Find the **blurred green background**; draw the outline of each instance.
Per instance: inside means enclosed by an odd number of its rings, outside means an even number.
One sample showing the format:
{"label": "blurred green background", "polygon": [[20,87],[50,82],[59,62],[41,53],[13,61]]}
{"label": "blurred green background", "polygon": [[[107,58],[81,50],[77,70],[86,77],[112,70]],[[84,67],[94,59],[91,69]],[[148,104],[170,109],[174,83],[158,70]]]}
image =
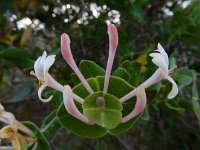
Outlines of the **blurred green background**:
{"label": "blurred green background", "polygon": [[[53,149],[73,150],[77,149],[88,150],[92,149],[101,150],[114,150],[118,149],[135,150],[157,150],[161,149],[166,150],[170,149],[195,150],[200,149],[200,132],[199,128],[200,116],[200,110],[198,90],[200,73],[200,0],[194,0],[92,0],[53,0],[0,0],[0,7],[0,101],[7,109],[15,114],[18,120],[30,120],[40,126],[44,118],[61,102],[54,100],[51,104],[41,103],[38,99],[37,94],[38,84],[36,79],[29,74],[33,67],[34,62],[42,53],[44,49],[50,54],[56,54],[56,62],[51,69],[51,73],[60,83],[65,84],[75,85],[72,71],[66,63],[62,60],[60,49],[60,35],[64,32],[68,33],[71,39],[71,46],[73,55],[77,64],[84,59],[89,59],[104,67],[106,66],[108,51],[108,39],[106,23],[113,23],[117,26],[119,34],[119,44],[113,70],[125,61],[137,62],[140,67],[140,71],[144,70],[147,75],[152,74],[156,67],[150,70],[152,65],[149,59],[148,54],[156,48],[158,41],[162,44],[166,51],[170,56],[171,66],[176,63],[178,68],[174,77],[179,86],[179,96],[174,100],[166,100],[166,94],[170,86],[169,82],[165,87],[155,87],[147,93],[148,105],[143,117],[137,124],[124,134],[116,137],[110,135],[97,139],[88,139],[79,137],[61,128],[56,133],[49,141]],[[135,83],[139,83],[143,79],[138,79]]]}

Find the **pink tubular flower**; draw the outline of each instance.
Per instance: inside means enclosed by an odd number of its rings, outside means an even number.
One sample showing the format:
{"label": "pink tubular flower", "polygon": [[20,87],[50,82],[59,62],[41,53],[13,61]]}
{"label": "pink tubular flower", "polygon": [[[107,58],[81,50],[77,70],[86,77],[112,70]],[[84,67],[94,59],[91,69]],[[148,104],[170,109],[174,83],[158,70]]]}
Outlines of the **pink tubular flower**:
{"label": "pink tubular flower", "polygon": [[105,76],[104,87],[103,91],[106,93],[108,88],[109,80],[110,76],[113,63],[116,51],[118,44],[118,34],[117,29],[114,24],[109,24],[108,27],[109,43],[109,55],[107,63],[106,72]]}
{"label": "pink tubular flower", "polygon": [[93,92],[92,88],[90,86],[87,82],[86,80],[78,68],[73,58],[71,51],[70,44],[70,40],[69,36],[65,33],[64,32],[61,36],[61,49],[62,55],[65,60],[72,69],[76,74],[84,86],[91,95]]}
{"label": "pink tubular flower", "polygon": [[70,114],[81,121],[87,124],[93,124],[93,122],[92,122],[86,117],[81,113],[80,113],[75,104],[73,100],[73,93],[70,87],[71,86],[66,85],[65,87],[64,85],[63,96],[63,100],[65,107],[69,114]]}
{"label": "pink tubular flower", "polygon": [[144,110],[146,106],[146,100],[147,102],[145,90],[143,87],[139,86],[136,90],[136,94],[137,100],[134,108],[132,112],[126,116],[121,119],[122,124],[123,123],[127,122],[138,115],[139,114],[144,111]]}

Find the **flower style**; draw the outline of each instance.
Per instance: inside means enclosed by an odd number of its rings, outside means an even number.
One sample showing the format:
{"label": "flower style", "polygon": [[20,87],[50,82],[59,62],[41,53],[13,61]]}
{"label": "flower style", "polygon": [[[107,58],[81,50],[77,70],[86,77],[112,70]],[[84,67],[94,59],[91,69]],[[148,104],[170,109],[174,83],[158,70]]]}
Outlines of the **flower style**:
{"label": "flower style", "polygon": [[[150,54],[150,55],[153,59],[152,60],[153,63],[159,67],[152,76],[143,83],[141,85],[142,87],[147,88],[163,79],[165,79],[169,80],[172,84],[172,88],[169,94],[168,95],[168,99],[171,99],[175,97],[178,93],[178,89],[177,85],[173,79],[169,76],[170,70],[168,70],[169,62],[168,56],[164,49],[163,48],[159,42],[157,48],[155,51],[155,52]],[[121,102],[123,102],[129,99],[135,95],[136,94],[136,90],[134,90],[132,91],[120,99]]]}
{"label": "flower style", "polygon": [[[34,134],[30,129],[25,126],[20,122],[16,120],[14,115],[12,113],[5,111],[4,107],[3,107],[0,102],[0,121],[8,125],[4,127],[0,130],[0,139],[7,139],[11,140],[13,149],[16,150],[20,150],[21,148],[20,140],[25,141],[29,143],[29,146],[32,146],[33,144],[33,149],[36,149],[37,147],[37,143],[35,139],[33,138]],[[3,148],[11,148],[8,146],[1,147],[0,145],[0,149]],[[19,131],[19,130],[25,134],[28,136],[23,135],[17,131]]]}

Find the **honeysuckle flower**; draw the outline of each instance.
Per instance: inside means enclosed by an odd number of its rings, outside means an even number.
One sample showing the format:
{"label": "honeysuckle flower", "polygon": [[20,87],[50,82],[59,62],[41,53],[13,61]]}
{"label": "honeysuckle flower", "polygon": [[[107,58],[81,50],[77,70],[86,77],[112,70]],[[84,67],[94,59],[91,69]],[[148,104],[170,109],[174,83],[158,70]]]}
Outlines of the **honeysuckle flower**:
{"label": "honeysuckle flower", "polygon": [[89,84],[88,84],[86,80],[80,71],[75,62],[72,55],[70,45],[70,40],[69,36],[65,33],[64,32],[61,36],[61,52],[63,57],[68,64],[71,68],[76,74],[84,86],[90,94],[94,93],[92,89]]}
{"label": "honeysuckle flower", "polygon": [[[109,45],[109,53],[106,70],[103,90],[106,94],[108,89],[109,84],[109,80],[115,55],[118,44],[118,34],[117,29],[114,24],[108,24]],[[63,57],[65,60],[69,65],[79,78],[82,83],[89,93],[92,95],[93,91],[79,70],[74,60],[71,52],[69,36],[65,33],[64,32],[61,36],[61,50]],[[64,86],[63,95],[63,99],[64,105],[68,113],[70,114],[74,117],[85,123],[90,125],[94,124],[94,122],[90,120],[79,111],[76,106],[73,100],[73,96],[72,95],[73,93],[70,86],[66,85],[68,86]],[[137,100],[135,107],[132,112],[128,115],[122,118],[121,122],[124,123],[135,117],[143,111],[146,105],[146,98],[145,91],[143,87],[138,87],[137,90],[139,92],[136,92]]]}
{"label": "honeysuckle flower", "polygon": [[36,72],[31,71],[31,75],[34,75],[38,80],[41,85],[38,91],[38,96],[41,101],[45,102],[49,102],[53,97],[52,95],[48,98],[47,99],[43,99],[41,95],[42,95],[43,90],[48,86],[59,91],[62,91],[62,87],[48,72],[50,68],[53,64],[55,61],[55,55],[51,55],[47,57],[47,55],[46,51],[44,51],[42,56],[41,56],[35,61],[34,66],[34,71]]}
{"label": "honeysuckle flower", "polygon": [[[168,69],[169,63],[168,55],[167,54],[159,42],[157,48],[155,51],[155,52],[150,54],[150,55],[152,58],[152,62],[159,67],[152,76],[139,86],[141,86],[145,88],[147,88],[156,83],[162,80],[162,79],[166,79],[172,83],[172,88],[170,92],[167,97],[170,99],[174,98],[178,93],[178,88],[176,82],[171,78],[169,74],[170,74],[170,70]],[[120,102],[123,102],[129,99],[134,96],[135,96],[136,92],[136,90],[134,90],[132,91],[120,99]]]}
{"label": "honeysuckle flower", "polygon": [[[41,84],[41,86],[38,91],[38,95],[41,101],[47,102],[51,100],[52,96],[47,99],[43,99],[41,96],[44,89],[48,87],[55,89],[63,93],[63,100],[64,106],[66,110],[70,115],[86,124],[91,125],[97,124],[108,129],[116,127],[119,123],[125,123],[129,121],[143,112],[146,106],[147,100],[145,90],[147,88],[163,79],[169,80],[173,84],[172,89],[168,96],[169,99],[174,97],[178,94],[178,89],[176,84],[173,79],[169,76],[170,72],[168,68],[169,64],[168,56],[160,44],[158,44],[158,49],[153,53],[149,55],[152,57],[152,62],[158,66],[158,68],[152,76],[143,83],[130,92],[126,95],[119,99],[121,103],[135,96],[137,100],[135,106],[131,112],[126,116],[122,117],[123,115],[121,111],[123,107],[117,100],[118,100],[113,94],[107,93],[109,86],[109,82],[113,63],[118,44],[118,34],[117,29],[114,24],[110,24],[107,26],[107,30],[109,38],[109,53],[104,81],[104,85],[100,84],[98,86],[98,90],[94,92],[90,85],[84,77],[77,66],[75,62],[71,51],[70,44],[70,38],[66,33],[62,33],[60,41],[61,47],[61,52],[64,59],[71,68],[74,71],[89,94],[86,98],[86,102],[84,104],[84,99],[80,97],[74,93],[69,85],[64,86],[58,83],[48,72],[50,68],[53,64],[55,60],[55,56],[53,55],[47,56],[45,51],[42,56],[37,59],[34,65],[35,72],[30,73],[36,76]],[[110,99],[114,102],[118,103],[117,107],[112,109],[106,108]],[[84,105],[82,105],[83,112],[79,111],[74,101]],[[112,117],[109,111],[114,111],[116,116]],[[119,80],[117,76],[113,81]],[[92,100],[93,104],[89,105]],[[102,86],[103,89],[99,89]],[[94,113],[89,114],[93,111]],[[122,86],[118,88],[123,88]],[[76,87],[79,89],[79,86]],[[99,117],[101,118],[94,118]],[[100,96],[97,95],[100,94]]]}
{"label": "honeysuckle flower", "polygon": [[109,42],[109,54],[107,63],[106,72],[105,76],[104,87],[103,91],[106,93],[108,88],[109,80],[110,76],[113,63],[116,51],[118,44],[118,33],[116,28],[114,24],[108,24],[108,28]]}
{"label": "honeysuckle flower", "polygon": [[139,114],[144,111],[146,104],[147,99],[146,101],[146,96],[145,89],[143,87],[139,86],[136,90],[136,94],[137,100],[134,108],[133,111],[126,116],[121,119],[122,124],[123,123],[127,122],[138,115]]}
{"label": "honeysuckle flower", "polygon": [[[168,56],[167,54],[159,42],[158,45],[158,49],[154,51],[160,52],[158,53],[151,53],[150,55],[153,59],[152,58],[153,63],[157,65],[159,67],[158,70],[158,74],[157,76],[162,79],[166,79],[172,83],[172,88],[169,94],[168,95],[168,99],[171,99],[175,97],[178,93],[178,89],[177,85],[173,79],[169,76],[170,70],[168,70],[169,62]],[[148,84],[145,86],[149,86]]]}
{"label": "honeysuckle flower", "polygon": [[[63,86],[56,81],[48,72],[50,68],[53,64],[55,61],[55,55],[51,55],[47,57],[47,55],[46,51],[44,51],[42,56],[41,56],[35,61],[34,66],[34,71],[31,71],[31,75],[34,75],[38,80],[41,86],[40,87],[38,91],[38,95],[39,99],[43,102],[48,102],[53,98],[52,94],[49,98],[46,99],[42,98],[42,93],[46,87],[49,87],[61,92],[63,92]],[[78,102],[80,103],[84,102],[82,101],[84,100],[75,94],[73,94],[74,99]]]}
{"label": "honeysuckle flower", "polygon": [[[0,102],[0,121],[7,125],[1,129],[0,132],[0,139],[7,139],[11,140],[12,144],[14,150],[20,150],[21,148],[20,140],[23,140],[27,142],[31,145],[33,145],[33,143],[35,148],[36,146],[34,145],[37,144],[36,140],[33,138],[34,134],[30,129],[25,126],[20,122],[16,120],[14,115],[12,113],[5,111],[4,107],[3,107]],[[18,132],[19,130],[24,133],[25,135],[22,135],[22,134]]]}

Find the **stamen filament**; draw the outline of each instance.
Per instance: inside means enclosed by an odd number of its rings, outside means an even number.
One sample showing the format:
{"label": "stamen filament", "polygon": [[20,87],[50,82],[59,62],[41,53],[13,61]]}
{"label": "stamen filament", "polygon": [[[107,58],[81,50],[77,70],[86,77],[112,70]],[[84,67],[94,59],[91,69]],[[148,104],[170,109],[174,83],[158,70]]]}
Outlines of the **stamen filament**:
{"label": "stamen filament", "polygon": [[85,99],[83,99],[74,93],[73,94],[73,99],[78,102],[78,103],[83,104],[84,100]]}

